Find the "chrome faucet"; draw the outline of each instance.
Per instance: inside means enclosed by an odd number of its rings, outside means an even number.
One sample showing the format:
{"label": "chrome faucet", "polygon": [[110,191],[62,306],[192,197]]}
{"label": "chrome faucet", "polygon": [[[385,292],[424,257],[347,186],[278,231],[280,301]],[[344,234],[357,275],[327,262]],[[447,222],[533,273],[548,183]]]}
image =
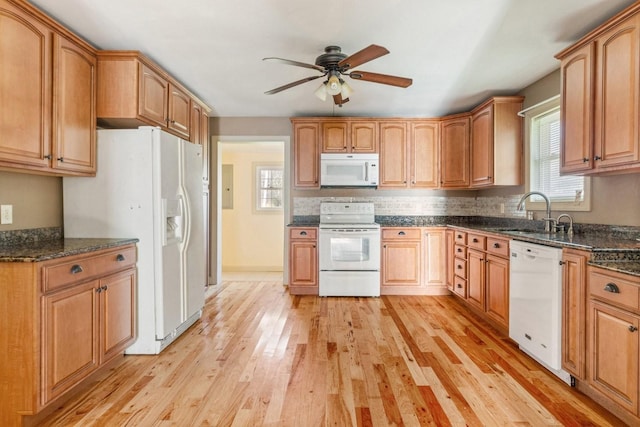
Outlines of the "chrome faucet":
{"label": "chrome faucet", "polygon": [[521,212],[524,208],[525,199],[533,195],[538,195],[542,197],[545,201],[546,205],[546,217],[542,219],[545,221],[545,232],[556,232],[555,225],[556,220],[551,217],[551,204],[550,200],[546,195],[541,192],[537,191],[531,191],[524,194],[521,198],[517,206],[517,210]]}
{"label": "chrome faucet", "polygon": [[[556,227],[560,226],[560,219],[564,217],[569,219],[569,227],[567,231],[566,232],[568,236],[568,237],[572,237],[574,233],[573,228],[573,221],[572,217],[568,214],[562,214],[557,217],[556,222]],[[564,230],[564,224],[562,225],[563,227],[563,232]]]}

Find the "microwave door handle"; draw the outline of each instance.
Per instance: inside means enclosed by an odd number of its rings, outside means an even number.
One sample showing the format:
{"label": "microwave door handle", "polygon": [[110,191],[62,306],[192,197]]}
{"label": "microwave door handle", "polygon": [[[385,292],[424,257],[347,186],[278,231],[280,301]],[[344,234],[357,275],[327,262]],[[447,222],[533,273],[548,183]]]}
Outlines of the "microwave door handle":
{"label": "microwave door handle", "polygon": [[365,162],[365,182],[368,182],[369,180],[368,176],[369,174],[369,162]]}

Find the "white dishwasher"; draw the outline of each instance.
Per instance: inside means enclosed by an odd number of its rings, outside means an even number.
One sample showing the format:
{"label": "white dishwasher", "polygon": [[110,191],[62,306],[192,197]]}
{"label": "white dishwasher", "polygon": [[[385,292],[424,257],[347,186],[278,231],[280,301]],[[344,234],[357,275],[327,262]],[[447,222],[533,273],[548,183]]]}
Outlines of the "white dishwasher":
{"label": "white dishwasher", "polygon": [[571,375],[561,369],[562,290],[562,249],[512,240],[510,246],[509,336],[519,344],[520,349],[532,357],[565,382],[571,384]]}

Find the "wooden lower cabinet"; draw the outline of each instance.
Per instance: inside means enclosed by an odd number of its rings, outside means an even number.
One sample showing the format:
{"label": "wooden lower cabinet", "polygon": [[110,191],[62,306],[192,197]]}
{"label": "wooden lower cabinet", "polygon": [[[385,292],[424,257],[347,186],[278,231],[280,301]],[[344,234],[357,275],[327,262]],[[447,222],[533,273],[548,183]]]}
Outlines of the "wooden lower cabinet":
{"label": "wooden lower cabinet", "polygon": [[3,385],[3,397],[0,401],[0,426],[18,426],[23,424],[23,416],[36,415],[56,403],[85,380],[119,355],[134,341],[136,336],[135,307],[136,269],[136,245],[118,247],[40,262],[0,262],[0,307],[5,315],[0,317],[0,345],[9,351],[0,352],[0,375]]}
{"label": "wooden lower cabinet", "polygon": [[486,255],[486,281],[485,285],[486,301],[485,311],[490,318],[508,328],[509,320],[509,260],[492,255]]}
{"label": "wooden lower cabinet", "polygon": [[467,256],[468,275],[467,282],[467,293],[466,302],[481,311],[485,311],[485,254],[479,250],[469,249]]}
{"label": "wooden lower cabinet", "polygon": [[591,389],[589,394],[595,392],[598,400],[629,424],[640,425],[639,399],[640,387],[640,277],[615,272],[598,267],[588,266],[587,271],[588,306],[587,323],[587,383]]}
{"label": "wooden lower cabinet", "polygon": [[455,265],[455,248],[454,231],[448,228],[445,233],[445,251],[446,273],[446,286],[450,291],[454,291]]}
{"label": "wooden lower cabinet", "polygon": [[297,294],[318,295],[318,236],[316,227],[291,227],[289,230],[289,290],[291,294]]}
{"label": "wooden lower cabinet", "polygon": [[579,379],[586,379],[586,304],[587,300],[586,291],[586,266],[589,253],[568,249],[564,249],[562,260],[563,265],[562,278],[562,302],[563,306],[562,315],[562,368]]}

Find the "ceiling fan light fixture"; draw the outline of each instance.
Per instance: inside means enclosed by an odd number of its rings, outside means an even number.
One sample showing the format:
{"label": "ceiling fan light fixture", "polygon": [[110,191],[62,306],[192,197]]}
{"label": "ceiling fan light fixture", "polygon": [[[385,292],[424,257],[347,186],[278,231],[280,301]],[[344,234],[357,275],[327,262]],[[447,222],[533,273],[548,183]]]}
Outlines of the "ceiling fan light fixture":
{"label": "ceiling fan light fixture", "polygon": [[325,101],[326,101],[327,97],[327,91],[325,83],[322,83],[316,90],[314,93],[320,100]]}
{"label": "ceiling fan light fixture", "polygon": [[341,89],[340,93],[342,98],[345,99],[349,97],[349,95],[353,93],[353,89],[345,82],[346,81],[340,80],[341,84]]}
{"label": "ceiling fan light fixture", "polygon": [[332,95],[336,95],[341,93],[342,87],[342,86],[338,77],[334,74],[332,74],[326,83],[326,90],[327,94]]}

